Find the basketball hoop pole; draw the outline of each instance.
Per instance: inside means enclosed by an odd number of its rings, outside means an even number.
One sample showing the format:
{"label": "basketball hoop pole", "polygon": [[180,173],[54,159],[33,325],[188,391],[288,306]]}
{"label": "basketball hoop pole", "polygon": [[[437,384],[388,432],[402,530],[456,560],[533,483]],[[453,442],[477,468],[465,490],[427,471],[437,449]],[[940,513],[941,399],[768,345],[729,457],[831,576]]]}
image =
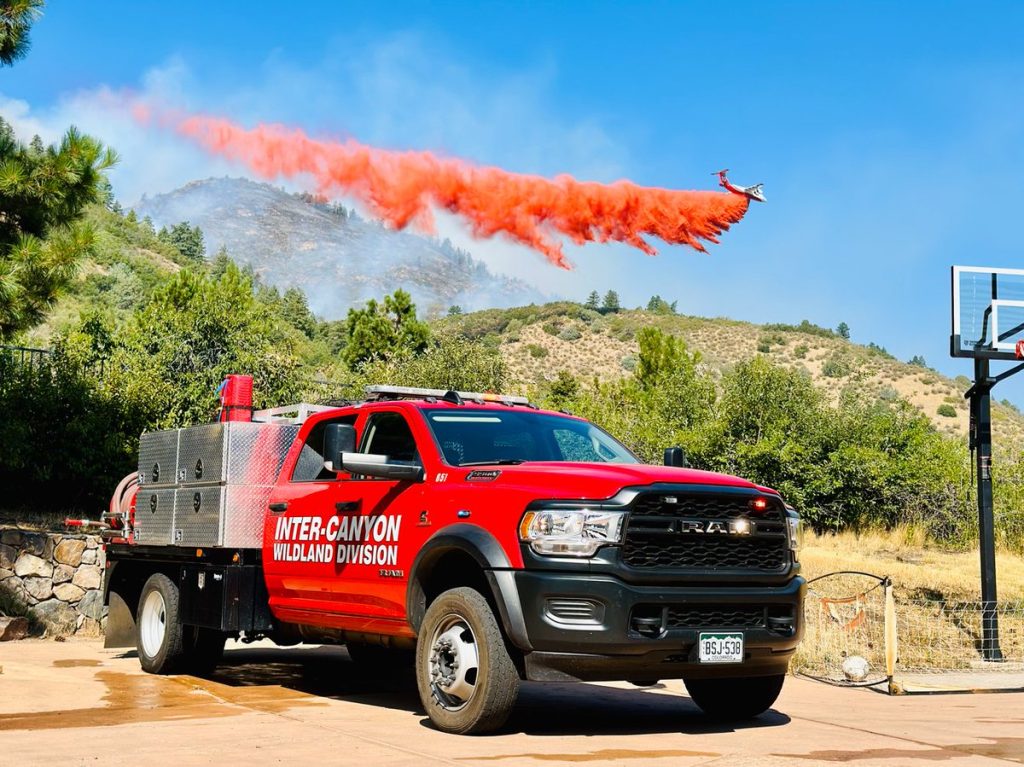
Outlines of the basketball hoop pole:
{"label": "basketball hoop pole", "polygon": [[[951,356],[973,358],[975,381],[964,396],[970,401],[969,443],[976,462],[981,587],[982,658],[986,661],[1003,661],[999,640],[993,501],[991,391],[996,384],[1024,370],[1024,269],[953,265],[951,269],[951,309],[952,331],[950,338]],[[990,372],[991,360],[1019,363],[994,377]]]}
{"label": "basketball hoop pole", "polygon": [[992,482],[991,471],[992,455],[991,388],[1004,376],[994,379],[990,376],[989,359],[975,358],[975,382],[966,394],[970,401],[971,426],[970,441],[975,451],[980,552],[982,599],[981,611],[982,627],[982,658],[987,661],[1002,661],[1003,657],[999,642]]}

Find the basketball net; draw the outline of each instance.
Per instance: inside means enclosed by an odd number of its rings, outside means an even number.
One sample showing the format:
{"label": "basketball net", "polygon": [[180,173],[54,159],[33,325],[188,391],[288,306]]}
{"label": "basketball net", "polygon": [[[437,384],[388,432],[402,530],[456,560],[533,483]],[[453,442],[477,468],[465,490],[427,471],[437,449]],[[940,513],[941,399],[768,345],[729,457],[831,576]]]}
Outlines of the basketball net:
{"label": "basketball net", "polygon": [[1015,345],[1015,355],[1017,359],[1024,359],[1024,340],[1018,340]]}

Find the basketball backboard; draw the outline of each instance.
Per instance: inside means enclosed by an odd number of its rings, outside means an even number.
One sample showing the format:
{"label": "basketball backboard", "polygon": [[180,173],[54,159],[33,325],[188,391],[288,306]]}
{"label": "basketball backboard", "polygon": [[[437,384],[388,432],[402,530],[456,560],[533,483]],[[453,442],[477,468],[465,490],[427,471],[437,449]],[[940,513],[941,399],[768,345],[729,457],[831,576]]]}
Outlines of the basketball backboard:
{"label": "basketball backboard", "polygon": [[1024,347],[1024,311],[1024,269],[952,266],[952,322],[951,355],[955,357],[983,358],[997,360],[1020,360]]}

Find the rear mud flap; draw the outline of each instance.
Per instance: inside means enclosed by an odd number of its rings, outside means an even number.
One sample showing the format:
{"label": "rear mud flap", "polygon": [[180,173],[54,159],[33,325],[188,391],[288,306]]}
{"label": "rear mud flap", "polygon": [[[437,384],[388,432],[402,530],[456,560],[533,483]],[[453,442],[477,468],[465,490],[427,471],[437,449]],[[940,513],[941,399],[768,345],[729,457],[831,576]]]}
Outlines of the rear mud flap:
{"label": "rear mud flap", "polygon": [[136,647],[136,624],[131,611],[118,592],[112,591],[109,594],[109,604],[104,643],[104,648]]}

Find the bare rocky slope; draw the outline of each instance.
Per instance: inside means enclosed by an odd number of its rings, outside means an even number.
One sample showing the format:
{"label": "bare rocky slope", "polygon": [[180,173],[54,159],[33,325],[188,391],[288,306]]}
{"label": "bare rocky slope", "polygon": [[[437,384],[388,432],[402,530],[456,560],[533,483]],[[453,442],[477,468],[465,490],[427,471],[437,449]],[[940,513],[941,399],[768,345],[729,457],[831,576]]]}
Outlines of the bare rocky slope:
{"label": "bare rocky slope", "polygon": [[455,304],[467,309],[517,305],[545,299],[538,291],[520,280],[494,274],[472,255],[449,244],[406,231],[397,232],[343,208],[288,193],[277,187],[240,178],[213,178],[192,182],[172,192],[142,199],[134,208],[140,218],[148,216],[158,228],[186,221],[203,229],[208,257],[224,246],[235,261],[252,266],[264,281],[282,289],[293,286],[303,289],[313,310],[327,319],[341,318],[350,307],[401,288],[410,292],[422,312],[435,314]]}

